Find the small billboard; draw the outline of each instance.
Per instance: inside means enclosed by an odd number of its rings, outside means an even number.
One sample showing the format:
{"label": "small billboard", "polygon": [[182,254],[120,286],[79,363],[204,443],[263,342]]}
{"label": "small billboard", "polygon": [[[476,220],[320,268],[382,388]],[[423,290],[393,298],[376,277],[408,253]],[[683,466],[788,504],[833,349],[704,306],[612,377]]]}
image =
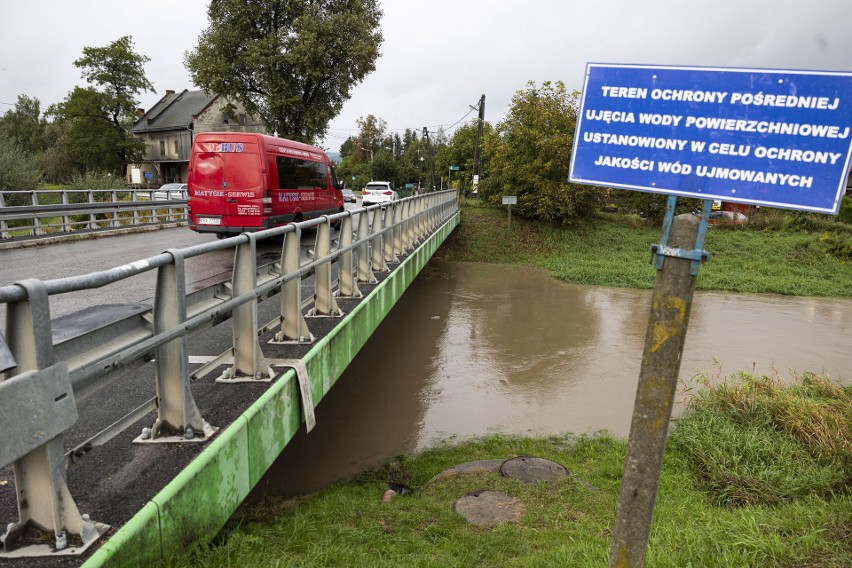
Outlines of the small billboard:
{"label": "small billboard", "polygon": [[852,156],[852,73],[629,65],[588,64],[568,180],[577,183],[836,214],[844,192]]}

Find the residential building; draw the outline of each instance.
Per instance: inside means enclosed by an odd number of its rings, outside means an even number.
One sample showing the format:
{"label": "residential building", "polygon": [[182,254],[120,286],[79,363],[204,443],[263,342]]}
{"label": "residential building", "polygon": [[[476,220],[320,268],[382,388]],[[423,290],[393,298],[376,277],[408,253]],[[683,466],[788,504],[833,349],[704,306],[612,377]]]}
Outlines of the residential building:
{"label": "residential building", "polygon": [[127,168],[128,183],[135,187],[158,187],[164,183],[186,182],[190,151],[195,135],[201,132],[218,131],[267,133],[260,120],[247,114],[242,105],[215,94],[208,94],[201,90],[176,92],[168,89],[165,95],[147,112],[142,109],[137,110],[138,118],[130,131],[145,140],[145,153],[142,161]]}

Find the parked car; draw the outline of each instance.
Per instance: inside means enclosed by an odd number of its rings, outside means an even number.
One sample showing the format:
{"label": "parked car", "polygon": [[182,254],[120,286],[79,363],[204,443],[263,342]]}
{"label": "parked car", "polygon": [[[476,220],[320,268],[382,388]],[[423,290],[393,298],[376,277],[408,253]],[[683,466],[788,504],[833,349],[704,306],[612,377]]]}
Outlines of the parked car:
{"label": "parked car", "polygon": [[380,181],[370,181],[365,187],[362,196],[362,206],[366,206],[378,204],[385,204],[398,199],[398,194],[391,186],[390,182]]}
{"label": "parked car", "polygon": [[343,200],[345,202],[350,202],[355,203],[357,200],[354,192],[350,189],[344,189],[342,190]]}
{"label": "parked car", "polygon": [[178,183],[169,183],[164,185],[163,185],[152,193],[152,200],[165,200],[188,199],[188,184]]}

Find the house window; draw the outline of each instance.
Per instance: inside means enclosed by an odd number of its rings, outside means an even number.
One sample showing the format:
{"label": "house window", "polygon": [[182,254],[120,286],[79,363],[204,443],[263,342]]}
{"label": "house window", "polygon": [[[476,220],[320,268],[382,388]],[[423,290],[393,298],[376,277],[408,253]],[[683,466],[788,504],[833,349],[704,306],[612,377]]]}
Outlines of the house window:
{"label": "house window", "polygon": [[176,155],[178,155],[179,151],[178,150],[178,142],[176,139],[173,141],[174,153]]}
{"label": "house window", "polygon": [[229,118],[227,114],[223,113],[222,118],[224,124],[227,125],[229,124]]}
{"label": "house window", "polygon": [[160,156],[163,157],[164,157],[166,153],[165,146],[165,142],[166,141],[162,140],[159,142],[160,146]]}
{"label": "house window", "polygon": [[244,114],[239,114],[238,119],[239,125],[242,126],[246,126],[246,115]]}

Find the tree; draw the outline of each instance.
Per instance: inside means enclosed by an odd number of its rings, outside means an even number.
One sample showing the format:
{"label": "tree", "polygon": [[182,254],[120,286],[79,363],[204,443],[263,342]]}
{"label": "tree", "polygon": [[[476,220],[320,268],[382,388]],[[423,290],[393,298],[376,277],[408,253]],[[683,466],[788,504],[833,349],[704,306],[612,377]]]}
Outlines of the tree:
{"label": "tree", "polygon": [[128,162],[141,158],[144,148],[144,142],[131,134],[130,129],[134,121],[138,103],[135,98],[140,92],[153,91],[153,85],[145,78],[144,65],[150,58],[134,52],[131,36],[123,36],[104,48],[89,47],[83,48],[83,56],[74,62],[87,82],[94,85],[86,88],[76,87],[63,102],[51,107],[50,112],[67,127],[67,142],[70,153],[83,169],[95,169],[117,173],[122,171]]}
{"label": "tree", "polygon": [[355,145],[354,153],[359,157],[359,161],[369,162],[375,154],[383,147],[386,135],[387,124],[384,120],[373,115],[369,114],[356,120],[359,131],[354,141]]}
{"label": "tree", "polygon": [[375,154],[370,166],[370,172],[373,180],[382,180],[389,181],[394,187],[399,188],[399,167],[390,149],[383,149]]}
{"label": "tree", "polygon": [[[0,190],[37,190],[41,177],[41,172],[33,163],[22,149],[10,138],[0,135]],[[5,205],[26,205],[28,202],[19,202],[9,197]]]}
{"label": "tree", "polygon": [[[472,190],[473,166],[478,130],[478,118],[461,126],[454,132],[447,145],[440,150],[439,157],[439,165],[442,169],[442,173],[450,166],[459,166],[459,171],[453,173],[453,186],[466,190]],[[490,123],[484,121],[483,128],[483,138],[490,138],[493,129]],[[488,170],[486,156],[483,156],[483,170]]]}
{"label": "tree", "polygon": [[212,0],[208,10],[209,26],[202,32],[195,50],[187,53],[184,61],[194,83],[207,91],[241,102],[249,112],[261,118],[269,128],[284,136],[311,143],[324,135],[328,124],[339,112],[344,102],[350,98],[352,88],[374,69],[383,37],[379,29],[382,13],[376,0],[257,0],[251,3],[240,0]]}
{"label": "tree", "polygon": [[23,95],[19,95],[14,109],[7,111],[0,120],[0,134],[11,140],[26,154],[32,156],[44,150],[45,146],[44,136],[45,120],[40,117],[41,112],[39,99]]}
{"label": "tree", "polygon": [[516,195],[519,203],[512,209],[522,216],[560,222],[564,225],[591,213],[598,201],[600,190],[568,183],[568,172],[577,114],[578,92],[569,93],[562,82],[553,83],[545,82],[538,88],[531,81],[525,90],[516,92],[512,100],[512,105],[504,121],[497,125],[496,136],[485,138],[485,150],[490,156],[489,170],[481,182],[480,194],[487,201],[499,205],[502,195]]}
{"label": "tree", "polygon": [[44,138],[45,150],[33,157],[35,163],[44,173],[44,180],[50,183],[61,184],[71,179],[75,172],[75,163],[68,149],[67,140],[67,130],[64,124],[58,121],[45,123],[44,132]]}

